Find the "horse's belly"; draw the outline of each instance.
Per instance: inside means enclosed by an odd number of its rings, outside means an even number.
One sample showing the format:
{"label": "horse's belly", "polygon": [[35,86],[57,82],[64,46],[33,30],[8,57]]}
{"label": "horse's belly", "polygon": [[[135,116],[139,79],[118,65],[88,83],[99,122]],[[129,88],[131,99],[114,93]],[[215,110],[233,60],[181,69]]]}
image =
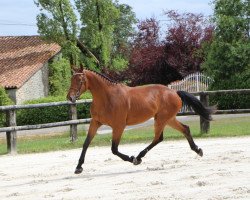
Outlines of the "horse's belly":
{"label": "horse's belly", "polygon": [[129,113],[127,117],[126,124],[129,125],[134,125],[142,123],[148,120],[154,116],[154,113],[152,112],[147,112],[143,111],[145,112],[135,113],[137,114],[133,113]]}
{"label": "horse's belly", "polygon": [[144,122],[150,119],[152,117],[147,117],[149,118],[139,119],[141,120],[135,119],[131,119],[127,120],[126,126],[127,125],[131,126],[132,125],[136,125]]}
{"label": "horse's belly", "polygon": [[135,100],[130,102],[129,110],[128,110],[126,123],[128,124],[126,125],[133,125],[145,122],[146,121],[155,116],[155,115],[158,111],[156,110],[158,109],[155,98],[148,98],[144,97],[146,98],[136,99]]}

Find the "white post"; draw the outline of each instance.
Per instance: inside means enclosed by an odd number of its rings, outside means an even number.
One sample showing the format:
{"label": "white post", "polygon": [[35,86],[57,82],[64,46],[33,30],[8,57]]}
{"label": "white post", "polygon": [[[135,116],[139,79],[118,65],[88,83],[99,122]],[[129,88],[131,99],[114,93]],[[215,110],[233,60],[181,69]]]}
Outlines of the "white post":
{"label": "white post", "polygon": [[199,73],[196,73],[196,89],[198,93],[199,91]]}

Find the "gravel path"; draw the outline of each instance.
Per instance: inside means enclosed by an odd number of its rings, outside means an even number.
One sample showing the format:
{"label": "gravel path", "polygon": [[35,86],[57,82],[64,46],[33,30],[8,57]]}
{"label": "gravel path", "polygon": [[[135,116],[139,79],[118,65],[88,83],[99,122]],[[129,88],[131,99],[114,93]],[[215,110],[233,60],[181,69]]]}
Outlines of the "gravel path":
{"label": "gravel path", "polygon": [[[201,158],[191,151],[186,140],[178,141],[168,141],[161,143],[148,153],[140,165],[134,166],[130,163],[122,161],[111,153],[110,147],[92,147],[88,149],[83,173],[79,175],[73,174],[81,149],[45,153],[10,156],[8,155],[0,156],[0,199],[17,200],[41,200],[39,199],[59,200],[63,199],[68,200],[94,200],[98,199],[107,200],[163,200],[170,199],[186,200],[191,199],[204,200],[233,199],[250,200],[250,137],[234,138],[197,139],[196,144],[203,148],[204,156]],[[147,144],[134,144],[132,145],[120,145],[120,151],[130,155],[137,155]]]}

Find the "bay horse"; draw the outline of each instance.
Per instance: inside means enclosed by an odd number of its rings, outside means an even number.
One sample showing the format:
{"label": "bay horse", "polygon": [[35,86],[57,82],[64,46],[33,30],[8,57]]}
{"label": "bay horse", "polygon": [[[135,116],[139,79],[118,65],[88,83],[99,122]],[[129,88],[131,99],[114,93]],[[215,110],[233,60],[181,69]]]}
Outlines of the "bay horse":
{"label": "bay horse", "polygon": [[[81,94],[87,90],[91,92],[93,99],[90,111],[92,119],[91,120],[87,136],[84,143],[79,161],[74,174],[80,174],[83,170],[82,165],[84,162],[86,152],[89,145],[96,134],[98,128],[102,125],[109,125],[112,129],[112,145],[111,150],[113,154],[121,158],[122,160],[130,162],[136,165],[140,164],[146,153],[163,140],[163,131],[165,126],[167,125],[181,132],[186,138],[192,150],[196,152],[199,156],[203,156],[203,151],[194,142],[188,126],[181,123],[176,119],[176,115],[181,108],[183,102],[187,105],[192,107],[194,111],[207,120],[211,120],[212,108],[205,108],[197,98],[186,92],[173,90],[164,85],[156,84],[134,87],[130,87],[123,84],[114,82],[107,77],[99,73],[85,69],[82,67],[73,70],[73,74],[71,80],[71,85],[66,98],[73,103],[79,98]],[[152,143],[139,153],[137,157],[129,156],[118,151],[118,147],[123,132],[126,126],[138,124],[144,122],[154,116],[154,137]]]}

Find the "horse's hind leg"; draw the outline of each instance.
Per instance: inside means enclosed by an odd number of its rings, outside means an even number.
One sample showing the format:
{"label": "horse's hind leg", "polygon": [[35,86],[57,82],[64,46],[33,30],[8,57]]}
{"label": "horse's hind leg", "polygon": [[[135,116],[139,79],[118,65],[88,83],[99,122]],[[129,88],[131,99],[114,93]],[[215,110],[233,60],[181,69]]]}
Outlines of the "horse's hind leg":
{"label": "horse's hind leg", "polygon": [[203,156],[203,152],[201,148],[200,148],[195,144],[191,134],[190,131],[189,126],[185,125],[178,121],[177,120],[176,118],[169,120],[168,123],[169,126],[183,133],[184,137],[185,136],[189,143],[191,149],[197,153],[198,155]]}
{"label": "horse's hind leg", "polygon": [[163,130],[165,126],[165,122],[160,122],[160,121],[155,119],[155,125],[154,123],[155,129],[155,136],[152,142],[152,143],[139,153],[137,157],[133,159],[133,164],[136,165],[140,164],[142,162],[141,158],[145,156],[149,150],[150,150],[159,143],[163,141]]}

